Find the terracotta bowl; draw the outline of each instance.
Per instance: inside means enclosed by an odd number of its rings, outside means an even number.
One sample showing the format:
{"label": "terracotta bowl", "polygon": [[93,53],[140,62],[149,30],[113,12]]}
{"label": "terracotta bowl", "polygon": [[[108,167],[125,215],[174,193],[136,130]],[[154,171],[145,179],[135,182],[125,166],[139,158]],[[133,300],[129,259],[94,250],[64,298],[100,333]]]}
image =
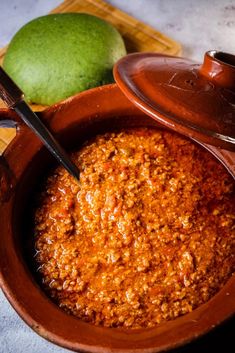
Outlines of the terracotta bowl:
{"label": "terracotta bowl", "polygon": [[[0,282],[2,289],[12,306],[29,326],[40,335],[57,344],[75,351],[80,350],[90,352],[140,352],[144,353],[158,352],[182,345],[209,331],[235,313],[235,275],[231,278],[219,293],[215,295],[212,299],[189,314],[151,329],[131,330],[96,327],[67,314],[61,310],[47,297],[38,284],[33,273],[28,254],[29,235],[28,228],[30,221],[29,211],[34,188],[39,184],[48,167],[53,161],[41,143],[27,127],[21,123],[13,112],[6,110],[0,112],[0,120],[15,120],[18,127],[16,137],[9,146],[0,160],[0,182],[1,186],[0,201],[0,220],[1,228],[0,251]],[[115,84],[87,91],[50,108],[41,113],[41,117],[67,149],[78,147],[88,138],[93,135],[114,128],[145,125],[152,126],[158,125],[127,100]],[[204,145],[215,154],[229,170],[235,177],[235,153],[223,151]]]}

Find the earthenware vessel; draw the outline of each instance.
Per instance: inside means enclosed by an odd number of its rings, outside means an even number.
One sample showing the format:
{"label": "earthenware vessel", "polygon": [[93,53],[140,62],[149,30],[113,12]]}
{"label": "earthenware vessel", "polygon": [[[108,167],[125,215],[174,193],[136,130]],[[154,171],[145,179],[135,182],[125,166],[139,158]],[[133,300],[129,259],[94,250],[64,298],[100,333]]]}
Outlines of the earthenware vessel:
{"label": "earthenware vessel", "polygon": [[[17,126],[17,134],[0,159],[0,220],[1,228],[0,251],[0,286],[11,304],[27,324],[39,334],[50,341],[75,351],[99,352],[142,353],[158,352],[182,345],[209,331],[235,313],[235,275],[231,278],[221,290],[208,302],[188,314],[150,329],[132,330],[97,327],[82,321],[62,311],[47,297],[38,284],[33,273],[28,248],[30,241],[29,226],[30,222],[29,211],[33,193],[53,161],[43,145],[12,111],[2,110],[0,114],[0,120],[14,120]],[[235,178],[235,153],[205,143],[210,142],[233,150],[234,117],[228,107],[220,123],[214,122],[212,127],[217,127],[222,135],[231,139],[220,140],[214,131],[211,136],[202,134],[206,126],[193,129],[189,123],[185,124],[190,115],[187,110],[184,115],[185,119],[184,124],[179,118],[183,111],[182,105],[187,103],[187,99],[183,99],[174,110],[174,104],[169,105],[164,96],[166,92],[170,102],[170,94],[177,89],[177,80],[184,82],[177,75],[172,75],[169,88],[165,87],[160,93],[162,97],[161,108],[159,100],[154,98],[155,94],[143,80],[152,73],[137,71],[134,75],[124,74],[125,79],[119,77],[123,63],[128,66],[125,58],[116,68],[115,76],[124,94],[116,84],[96,88],[82,93],[51,107],[40,113],[40,116],[66,149],[77,148],[86,140],[95,134],[115,128],[135,126],[166,126],[199,141],[201,145],[215,155]],[[200,81],[195,85],[203,85],[209,90],[213,87],[204,85],[204,77],[215,87],[219,86],[226,91],[225,95],[231,104],[235,77],[226,72],[234,71],[234,57],[229,57],[229,63],[223,63],[227,77],[223,79],[216,63],[207,58],[202,67],[196,66],[196,70],[200,70]],[[148,93],[147,99],[145,93],[140,98],[140,89],[130,87],[130,77],[139,84],[141,80]],[[174,58],[173,62],[182,68],[185,64],[185,59]],[[215,107],[205,107],[204,115],[209,116]],[[229,120],[231,127],[227,130],[223,119]],[[195,110],[190,103],[191,115],[196,115]],[[186,75],[184,81],[188,80],[187,75],[181,71],[181,75]],[[184,84],[194,86],[194,81]],[[171,121],[170,116],[174,114],[175,121]],[[169,57],[165,57],[162,64],[166,63]],[[202,112],[203,102],[198,109]],[[139,60],[138,68],[143,67]],[[212,66],[216,67],[214,76]],[[162,73],[163,80],[167,73]],[[156,80],[162,79],[155,75]],[[181,89],[181,96],[185,92]],[[166,70],[163,64],[162,71]]]}

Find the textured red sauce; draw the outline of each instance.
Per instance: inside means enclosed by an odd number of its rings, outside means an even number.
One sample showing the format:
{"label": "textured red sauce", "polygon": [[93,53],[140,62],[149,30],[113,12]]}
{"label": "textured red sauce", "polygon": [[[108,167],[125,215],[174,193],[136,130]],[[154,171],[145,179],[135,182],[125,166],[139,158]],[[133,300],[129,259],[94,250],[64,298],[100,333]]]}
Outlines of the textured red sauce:
{"label": "textured red sauce", "polygon": [[79,151],[72,154],[72,158],[81,171],[81,179],[79,184],[60,166],[49,177],[40,196],[35,216],[35,245],[37,252],[36,258],[43,285],[48,294],[61,308],[88,322],[109,327],[126,327],[130,328],[151,327],[166,320],[170,320],[187,313],[210,299],[225,283],[235,270],[235,235],[234,220],[235,216],[234,181],[221,164],[202,148],[175,134],[155,129],[139,128],[99,136],[89,142]]}

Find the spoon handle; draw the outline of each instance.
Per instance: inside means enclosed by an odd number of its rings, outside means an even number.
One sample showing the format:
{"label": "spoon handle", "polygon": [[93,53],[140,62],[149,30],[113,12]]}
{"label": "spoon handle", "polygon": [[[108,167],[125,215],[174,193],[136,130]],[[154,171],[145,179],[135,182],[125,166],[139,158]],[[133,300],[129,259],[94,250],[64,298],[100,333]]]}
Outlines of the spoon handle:
{"label": "spoon handle", "polygon": [[24,94],[11,78],[8,75],[3,69],[0,65],[0,96],[1,98],[6,104],[9,108],[14,108],[15,105],[24,99]]}
{"label": "spoon handle", "polygon": [[48,149],[61,164],[66,168],[69,173],[79,180],[80,174],[79,170],[75,164],[71,161],[69,157],[65,151],[56,140],[51,133],[35,113],[31,109],[28,104],[24,100],[24,94],[14,82],[0,66],[0,96],[5,103],[6,103],[8,107],[14,109],[15,111],[22,119],[26,124],[41,140]]}

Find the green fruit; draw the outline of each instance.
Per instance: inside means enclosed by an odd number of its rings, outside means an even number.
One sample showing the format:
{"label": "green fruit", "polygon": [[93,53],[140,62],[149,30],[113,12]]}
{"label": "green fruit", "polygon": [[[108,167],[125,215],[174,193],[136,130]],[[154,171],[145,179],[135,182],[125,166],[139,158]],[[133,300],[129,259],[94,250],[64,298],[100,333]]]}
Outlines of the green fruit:
{"label": "green fruit", "polygon": [[39,104],[49,105],[66,98],[78,92],[101,85],[113,82],[112,69],[114,64],[118,59],[126,54],[124,43],[122,38],[118,32],[113,26],[101,19],[88,14],[76,13],[66,13],[49,15],[38,18],[28,23],[17,32],[10,44],[4,60],[3,66],[6,71],[24,92],[27,101]]}

